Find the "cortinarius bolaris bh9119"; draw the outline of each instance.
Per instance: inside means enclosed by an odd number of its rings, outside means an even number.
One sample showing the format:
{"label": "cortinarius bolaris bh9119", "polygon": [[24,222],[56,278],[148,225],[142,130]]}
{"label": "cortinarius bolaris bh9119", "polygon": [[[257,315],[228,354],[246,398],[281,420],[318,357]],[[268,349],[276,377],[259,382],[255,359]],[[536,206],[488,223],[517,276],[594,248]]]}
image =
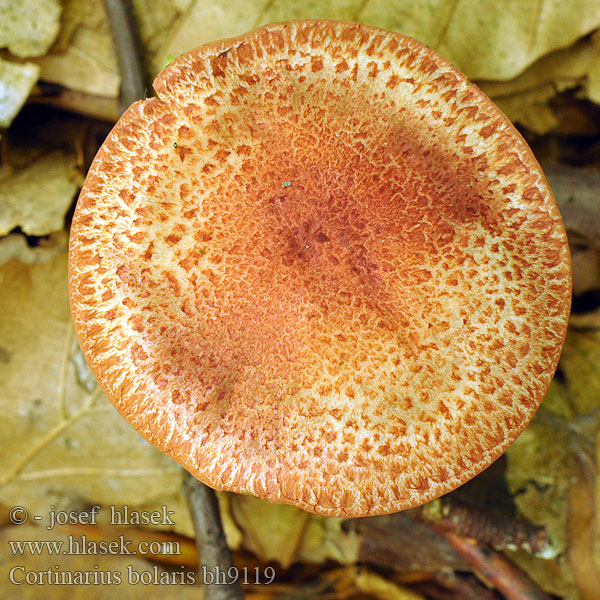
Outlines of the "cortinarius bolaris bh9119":
{"label": "cortinarius bolaris bh9119", "polygon": [[70,298],[78,339],[98,381],[123,416],[148,440],[209,486],[291,504],[323,515],[360,516],[387,513],[422,504],[466,482],[498,458],[532,418],[552,380],[566,332],[571,286],[567,239],[553,195],[527,144],[496,106],[439,54],[405,36],[351,23],[308,21],[268,25],[241,37],[202,46],[179,57],[159,75],[154,85],[159,97],[132,104],[112,131],[91,167],[74,216],[70,249]]}

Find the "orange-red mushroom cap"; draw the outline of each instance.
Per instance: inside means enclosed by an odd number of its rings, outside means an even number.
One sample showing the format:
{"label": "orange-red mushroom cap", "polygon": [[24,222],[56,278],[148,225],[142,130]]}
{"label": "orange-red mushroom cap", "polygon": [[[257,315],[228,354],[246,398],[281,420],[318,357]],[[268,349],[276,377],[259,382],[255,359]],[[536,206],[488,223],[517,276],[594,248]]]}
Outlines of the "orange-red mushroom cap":
{"label": "orange-red mushroom cap", "polygon": [[497,107],[440,55],[408,37],[356,24],[322,21],[274,24],[233,39],[202,46],[179,57],[159,75],[154,85],[159,97],[133,104],[111,132],[91,167],[74,216],[70,249],[70,297],[78,340],[103,389],[124,417],[147,439],[211,487],[250,494],[327,515],[356,516],[392,512],[423,503],[463,484],[498,458],[532,418],[554,374],[566,330],[571,287],[567,239],[554,198],[531,150]]}

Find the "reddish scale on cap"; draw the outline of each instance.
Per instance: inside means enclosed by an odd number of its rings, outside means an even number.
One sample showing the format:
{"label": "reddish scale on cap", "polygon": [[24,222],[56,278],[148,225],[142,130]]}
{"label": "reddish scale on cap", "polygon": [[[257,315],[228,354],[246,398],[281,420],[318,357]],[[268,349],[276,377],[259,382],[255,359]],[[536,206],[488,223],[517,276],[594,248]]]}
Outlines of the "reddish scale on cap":
{"label": "reddish scale on cap", "polygon": [[410,38],[354,24],[310,21],[267,26],[241,37],[200,47],[178,58],[154,82],[160,98],[135,103],[116,125],[93,163],[75,213],[70,250],[70,288],[74,320],[81,347],[108,396],[141,434],[211,486],[256,495],[324,514],[357,516],[389,512],[423,503],[467,481],[497,458],[525,427],[541,401],[554,372],[566,330],[570,293],[570,265],[565,233],[549,187],[526,144],[499,110],[443,58]]}

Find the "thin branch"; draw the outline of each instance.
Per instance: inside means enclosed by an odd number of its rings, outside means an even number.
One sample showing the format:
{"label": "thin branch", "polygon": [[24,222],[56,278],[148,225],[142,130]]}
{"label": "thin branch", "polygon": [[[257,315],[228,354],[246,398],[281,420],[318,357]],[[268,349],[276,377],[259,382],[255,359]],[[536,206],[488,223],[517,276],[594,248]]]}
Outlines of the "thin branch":
{"label": "thin branch", "polygon": [[543,591],[530,577],[502,553],[494,550],[489,547],[474,540],[450,532],[436,526],[436,530],[447,539],[454,549],[466,559],[473,567],[476,573],[481,575],[509,600],[552,600],[552,596]]}
{"label": "thin branch", "polygon": [[141,46],[130,0],[104,0],[106,11],[108,17],[119,64],[121,79],[121,94],[120,99],[122,112],[132,103],[145,97],[146,93],[145,77],[141,59]]}
{"label": "thin branch", "polygon": [[[231,553],[226,542],[222,525],[216,492],[187,473],[183,485],[185,494],[193,520],[199,557],[199,580],[204,586],[204,600],[243,600],[244,594],[238,578],[233,578],[227,573],[234,573]],[[224,584],[218,582],[218,578],[223,578]],[[212,578],[216,583],[209,583]]]}

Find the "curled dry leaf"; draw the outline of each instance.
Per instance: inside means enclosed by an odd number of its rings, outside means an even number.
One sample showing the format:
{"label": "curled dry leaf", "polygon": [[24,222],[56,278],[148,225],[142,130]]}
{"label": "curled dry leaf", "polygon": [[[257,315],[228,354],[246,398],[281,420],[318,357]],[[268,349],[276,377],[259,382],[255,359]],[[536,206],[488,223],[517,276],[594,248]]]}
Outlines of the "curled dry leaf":
{"label": "curled dry leaf", "polygon": [[20,110],[30,93],[38,78],[40,70],[38,66],[30,63],[18,64],[0,59],[0,127],[7,128]]}
{"label": "curled dry leaf", "polygon": [[598,47],[588,38],[580,40],[570,47],[557,50],[545,55],[530,66],[518,76],[512,79],[504,81],[482,81],[478,82],[479,87],[489,96],[494,99],[510,96],[526,92],[544,84],[552,84],[561,90],[578,85],[587,74],[598,54]]}
{"label": "curled dry leaf", "polygon": [[512,122],[521,124],[535,133],[541,135],[553,130],[559,122],[549,105],[549,101],[556,96],[557,92],[552,84],[545,83],[520,93],[495,99],[496,103]]}
{"label": "curled dry leaf", "polygon": [[584,83],[598,56],[598,48],[590,39],[584,38],[568,48],[557,50],[542,57],[515,78],[505,81],[478,81],[479,87],[494,100],[511,120],[522,125],[531,131],[541,135],[554,130],[559,124],[559,120],[549,103],[560,92],[573,88]]}
{"label": "curled dry leaf", "polygon": [[58,33],[60,25],[59,21],[61,10],[60,0],[0,0],[0,47],[7,47],[15,55],[23,58],[43,55],[54,41]]}
{"label": "curled dry leaf", "polygon": [[19,226],[26,235],[43,236],[63,229],[65,215],[70,207],[78,187],[74,180],[75,156],[61,151],[54,151],[43,156],[24,168],[13,171],[8,170],[0,174],[0,235],[4,235]]}
{"label": "curled dry leaf", "polygon": [[[66,285],[67,267],[66,255],[62,254],[47,262],[28,266],[13,261],[0,268],[0,406],[4,417],[0,423],[0,502],[7,506],[24,505],[35,514],[46,515],[51,504],[64,509],[74,509],[91,504],[159,505],[168,503],[179,495],[182,476],[181,469],[165,456],[153,448],[131,429],[112,407],[97,387],[90,393],[79,384],[70,357],[76,345],[70,318]],[[175,521],[187,521],[187,515],[176,510]]]}

